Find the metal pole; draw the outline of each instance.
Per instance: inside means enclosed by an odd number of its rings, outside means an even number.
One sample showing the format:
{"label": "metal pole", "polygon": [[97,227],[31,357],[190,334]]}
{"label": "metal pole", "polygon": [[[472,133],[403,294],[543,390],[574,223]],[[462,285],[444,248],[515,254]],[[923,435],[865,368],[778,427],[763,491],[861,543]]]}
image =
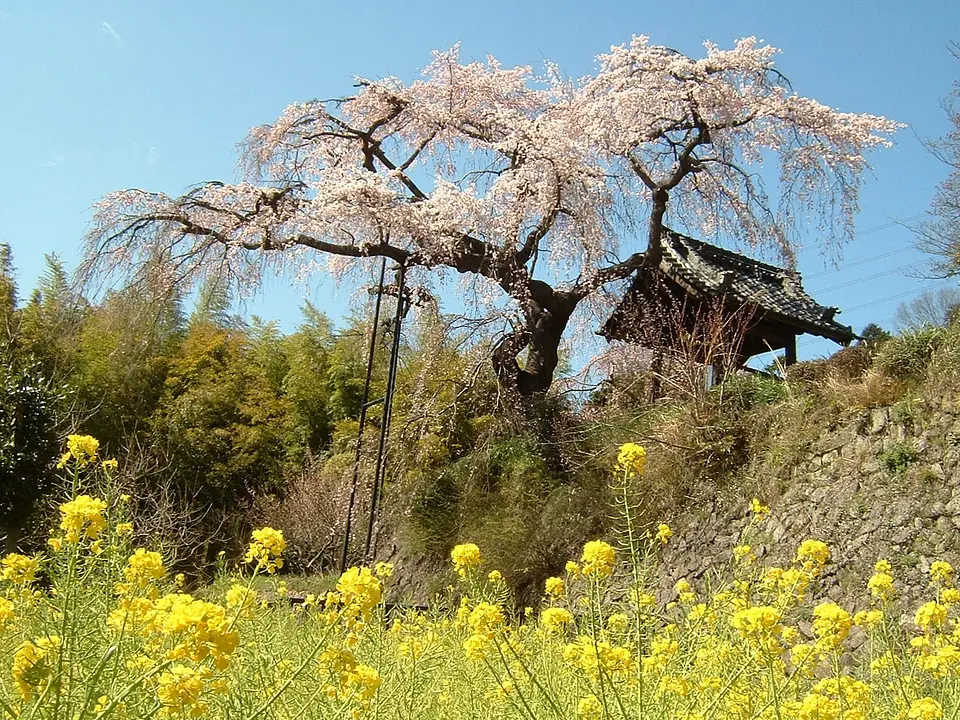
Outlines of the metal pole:
{"label": "metal pole", "polygon": [[372,542],[373,528],[380,500],[385,472],[385,459],[396,379],[401,336],[401,327],[403,315],[405,275],[405,266],[400,264],[397,275],[397,303],[394,321],[394,331],[383,410],[373,488],[364,553],[364,558],[369,560]]}
{"label": "metal pole", "polygon": [[369,346],[365,382],[362,395],[362,400],[357,439],[355,449],[355,457],[345,530],[342,544],[339,570],[341,574],[346,570],[348,551],[352,525],[352,516],[355,505],[362,446],[362,442],[369,402],[369,395],[376,345],[386,266],[386,256],[381,263],[372,328]]}

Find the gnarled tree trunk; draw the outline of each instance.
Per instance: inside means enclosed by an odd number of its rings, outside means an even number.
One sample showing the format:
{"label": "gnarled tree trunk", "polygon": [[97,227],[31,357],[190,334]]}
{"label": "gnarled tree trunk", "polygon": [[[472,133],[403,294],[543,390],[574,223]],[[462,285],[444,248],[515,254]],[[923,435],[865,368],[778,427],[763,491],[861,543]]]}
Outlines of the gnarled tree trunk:
{"label": "gnarled tree trunk", "polygon": [[[508,334],[498,342],[494,349],[492,360],[497,377],[505,391],[519,401],[547,391],[552,383],[559,360],[559,348],[563,333],[576,306],[581,298],[572,293],[554,290],[543,283],[537,283],[537,299],[530,298],[524,304],[524,326]],[[523,367],[519,364],[518,358],[526,350],[526,355]]]}

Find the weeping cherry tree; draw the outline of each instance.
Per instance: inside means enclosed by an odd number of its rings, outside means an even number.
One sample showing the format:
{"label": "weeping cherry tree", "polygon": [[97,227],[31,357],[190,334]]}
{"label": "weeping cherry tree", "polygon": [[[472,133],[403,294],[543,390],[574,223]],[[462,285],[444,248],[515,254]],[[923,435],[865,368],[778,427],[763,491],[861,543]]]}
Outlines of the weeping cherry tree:
{"label": "weeping cherry tree", "polygon": [[886,144],[898,125],[879,116],[839,112],[795,93],[773,64],[777,50],[748,37],[726,51],[708,43],[703,58],[693,58],[637,37],[598,58],[595,73],[574,82],[549,63],[542,78],[527,67],[504,68],[495,60],[463,63],[456,48],[436,55],[416,82],[358,79],[352,96],[293,104],[274,123],[252,129],[243,145],[241,182],[204,182],[178,198],[134,188],[111,193],[98,203],[86,246],[87,272],[127,273],[126,281],[162,256],[171,283],[193,283],[214,272],[250,286],[268,271],[324,272],[357,279],[382,256],[405,266],[409,278],[428,287],[458,272],[477,313],[498,312],[511,318],[492,355],[501,386],[519,399],[548,390],[558,364],[558,349],[575,313],[587,328],[601,320],[609,290],[639,270],[658,266],[665,220],[689,233],[731,244],[773,248],[789,259],[796,246],[796,221],[813,222],[824,244],[850,238],[866,151]]}

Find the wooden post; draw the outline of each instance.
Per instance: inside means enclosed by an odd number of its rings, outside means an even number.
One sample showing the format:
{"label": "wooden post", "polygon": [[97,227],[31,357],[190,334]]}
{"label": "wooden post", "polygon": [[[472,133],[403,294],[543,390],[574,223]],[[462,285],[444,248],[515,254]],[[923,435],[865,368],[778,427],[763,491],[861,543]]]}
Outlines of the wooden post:
{"label": "wooden post", "polygon": [[784,362],[785,366],[790,366],[797,363],[797,340],[795,334],[790,341],[789,340],[785,348],[785,357]]}

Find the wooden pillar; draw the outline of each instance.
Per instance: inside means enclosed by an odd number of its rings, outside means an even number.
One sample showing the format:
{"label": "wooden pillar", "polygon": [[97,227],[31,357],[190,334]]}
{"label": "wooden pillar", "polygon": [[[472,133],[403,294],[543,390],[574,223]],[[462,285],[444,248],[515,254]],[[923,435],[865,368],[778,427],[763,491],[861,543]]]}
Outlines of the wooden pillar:
{"label": "wooden pillar", "polygon": [[785,357],[784,362],[785,366],[790,366],[797,363],[797,338],[795,334],[787,343],[785,349]]}

